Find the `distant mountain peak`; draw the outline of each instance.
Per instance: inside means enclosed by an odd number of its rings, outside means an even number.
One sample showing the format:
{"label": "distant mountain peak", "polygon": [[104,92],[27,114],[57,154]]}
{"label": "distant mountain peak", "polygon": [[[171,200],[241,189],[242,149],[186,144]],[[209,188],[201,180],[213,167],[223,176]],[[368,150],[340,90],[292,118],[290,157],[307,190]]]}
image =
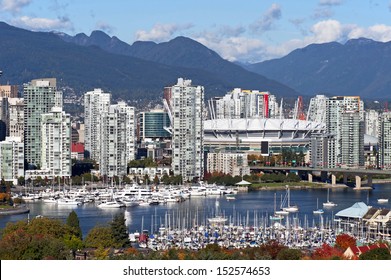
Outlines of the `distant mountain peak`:
{"label": "distant mountain peak", "polygon": [[378,42],[371,39],[360,37],[361,38],[351,39],[349,40],[344,44],[348,46],[349,45],[367,45],[375,43],[379,43]]}

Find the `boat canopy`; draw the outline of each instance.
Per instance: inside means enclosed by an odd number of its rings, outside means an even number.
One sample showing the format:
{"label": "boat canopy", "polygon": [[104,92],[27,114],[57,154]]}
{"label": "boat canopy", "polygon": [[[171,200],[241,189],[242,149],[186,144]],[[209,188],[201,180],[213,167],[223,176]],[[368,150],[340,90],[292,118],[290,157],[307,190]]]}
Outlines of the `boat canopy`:
{"label": "boat canopy", "polygon": [[357,202],[352,206],[350,207],[340,211],[337,214],[336,212],[336,216],[340,217],[349,218],[359,218],[359,219],[363,218],[366,213],[367,213],[369,208],[368,207],[364,202]]}

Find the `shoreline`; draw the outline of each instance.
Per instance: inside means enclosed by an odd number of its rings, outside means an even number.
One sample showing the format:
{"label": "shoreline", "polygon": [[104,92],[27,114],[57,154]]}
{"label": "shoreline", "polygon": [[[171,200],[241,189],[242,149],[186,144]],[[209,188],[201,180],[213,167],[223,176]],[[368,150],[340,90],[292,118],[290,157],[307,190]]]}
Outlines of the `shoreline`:
{"label": "shoreline", "polygon": [[21,205],[23,206],[17,206],[13,208],[4,209],[0,209],[0,216],[16,215],[21,214],[29,213],[30,211],[30,209],[25,205]]}

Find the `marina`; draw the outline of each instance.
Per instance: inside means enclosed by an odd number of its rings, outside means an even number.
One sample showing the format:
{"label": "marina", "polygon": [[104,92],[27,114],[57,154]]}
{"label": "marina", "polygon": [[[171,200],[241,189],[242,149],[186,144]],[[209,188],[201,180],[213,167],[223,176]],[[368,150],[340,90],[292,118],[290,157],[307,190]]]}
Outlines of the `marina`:
{"label": "marina", "polygon": [[[270,239],[275,239],[288,246],[302,248],[312,248],[324,243],[333,243],[338,233],[350,229],[342,227],[334,215],[339,211],[349,207],[359,201],[364,201],[373,207],[384,209],[390,209],[388,202],[378,202],[379,198],[387,198],[391,196],[391,184],[380,184],[370,191],[357,191],[350,188],[333,188],[328,190],[324,188],[308,189],[270,190],[243,192],[235,192],[234,199],[227,199],[232,193],[210,194],[192,196],[186,189],[167,188],[160,190],[149,191],[145,189],[136,191],[129,195],[124,195],[130,191],[100,190],[106,200],[93,200],[90,196],[98,198],[97,191],[84,193],[85,202],[65,204],[45,201],[49,198],[33,200],[26,203],[31,213],[12,216],[0,216],[0,227],[3,228],[7,222],[13,222],[23,219],[31,219],[38,215],[51,218],[58,218],[65,221],[72,209],[78,214],[84,238],[94,226],[108,224],[116,214],[123,212],[131,239],[147,233],[149,237],[139,244],[155,249],[176,247],[181,248],[192,247],[194,250],[212,242],[226,247],[257,246]],[[284,197],[289,195],[289,204],[297,206],[297,211],[282,213],[276,209],[280,206],[276,201],[278,197]],[[382,236],[374,234],[368,235],[359,231],[351,233],[363,242],[382,238],[386,236],[383,228]],[[335,207],[317,208],[330,199],[336,203]],[[125,198],[129,201],[128,207],[120,200]],[[81,189],[75,196],[80,198]],[[170,198],[170,203],[163,198]],[[110,199],[115,197],[110,204]]]}

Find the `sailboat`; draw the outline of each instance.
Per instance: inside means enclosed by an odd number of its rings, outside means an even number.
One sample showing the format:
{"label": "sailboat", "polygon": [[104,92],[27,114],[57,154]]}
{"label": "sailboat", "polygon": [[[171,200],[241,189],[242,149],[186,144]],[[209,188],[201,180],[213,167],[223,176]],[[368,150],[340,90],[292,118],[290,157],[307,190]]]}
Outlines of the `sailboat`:
{"label": "sailboat", "polygon": [[337,206],[337,204],[329,200],[329,196],[330,188],[328,188],[327,197],[327,202],[324,202],[323,205],[325,207],[332,207]]}
{"label": "sailboat", "polygon": [[[282,213],[278,214],[276,210],[276,192],[274,195],[274,214],[270,216],[270,220],[275,221],[280,221],[285,218],[284,217]],[[285,213],[288,214],[288,212]]]}
{"label": "sailboat", "polygon": [[313,211],[313,214],[323,214],[324,212],[324,210],[318,207],[318,197],[317,199],[317,205],[316,210]]}
{"label": "sailboat", "polygon": [[289,213],[294,212],[300,211],[299,210],[299,209],[297,205],[290,205],[290,190],[287,184],[286,188],[287,186],[287,206],[282,208],[284,209],[282,210],[289,212]]}

